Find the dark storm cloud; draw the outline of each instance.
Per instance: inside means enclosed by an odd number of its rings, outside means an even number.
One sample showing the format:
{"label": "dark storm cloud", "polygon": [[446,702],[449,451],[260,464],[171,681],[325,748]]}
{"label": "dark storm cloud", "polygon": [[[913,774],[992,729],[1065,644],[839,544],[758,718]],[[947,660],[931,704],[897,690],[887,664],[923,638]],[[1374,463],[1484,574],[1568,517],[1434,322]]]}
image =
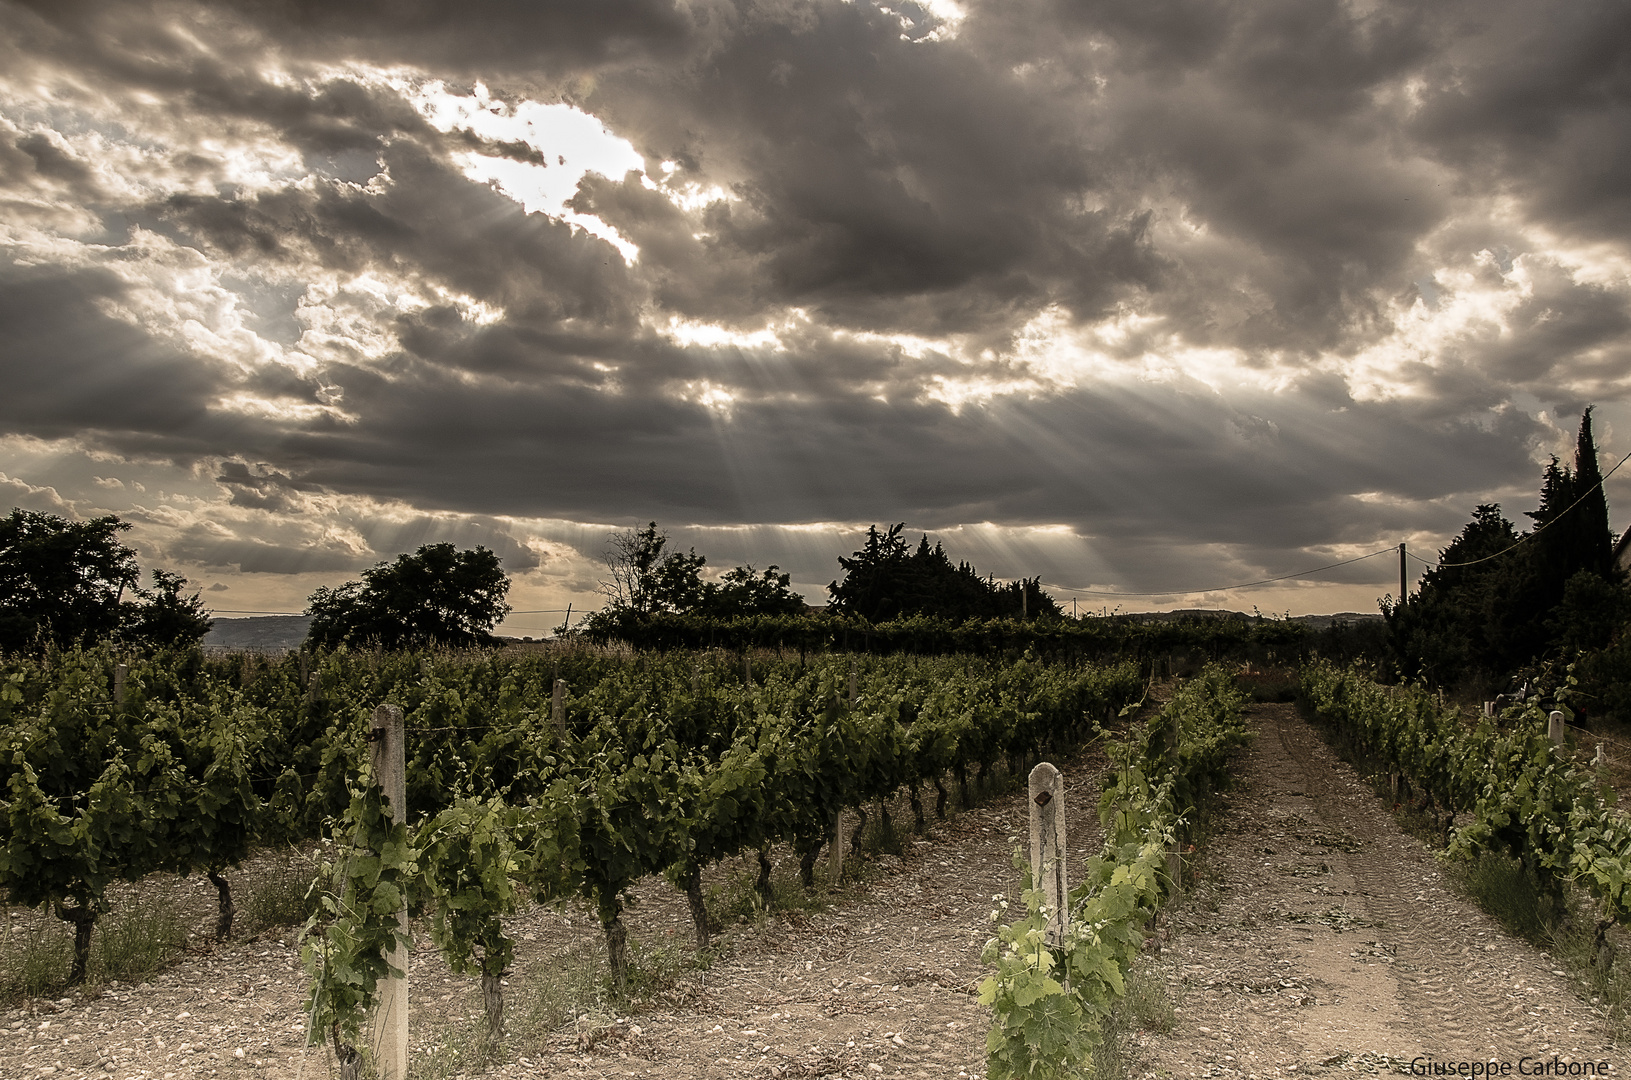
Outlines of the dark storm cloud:
{"label": "dark storm cloud", "polygon": [[[760,300],[808,307],[843,325],[933,333],[992,329],[1056,299],[1085,315],[1096,314],[1124,292],[1154,284],[1161,264],[1145,242],[1143,207],[1085,209],[1104,168],[1074,111],[1045,105],[1046,91],[1026,86],[963,44],[931,49],[902,39],[899,20],[868,4],[824,3],[790,8],[783,19],[757,12],[739,17],[699,61],[683,69],[639,69],[602,79],[584,104],[615,120],[648,153],[729,184],[737,199],[712,208],[706,256],[750,263]],[[585,198],[611,221],[639,232],[637,215],[596,187]]]}
{"label": "dark storm cloud", "polygon": [[[1518,398],[1564,413],[1631,395],[1631,311],[1623,270],[1586,272],[1533,237],[1566,233],[1623,261],[1631,215],[1631,26],[1624,5],[1002,0],[973,4],[955,29],[910,3],[891,13],[871,3],[240,3],[213,5],[0,4],[0,89],[51,84],[57,97],[0,105],[0,195],[17,238],[0,264],[0,424],[5,434],[69,440],[90,452],[173,461],[208,482],[230,522],[151,509],[176,559],[247,572],[349,571],[439,538],[492,547],[512,570],[542,565],[511,517],[695,525],[909,520],[916,527],[1066,525],[1104,545],[1106,573],[1136,589],[1301,569],[1305,554],[1418,530],[1451,531],[1493,493],[1532,490],[1534,454],[1556,437]],[[495,115],[521,101],[572,101],[645,154],[650,175],[586,176],[569,209],[599,218],[640,249],[638,258],[466,176],[464,155],[557,170],[552,147],[457,127],[444,133],[369,65],[469,93],[482,81]],[[1063,375],[1021,347],[1038,325],[1087,331],[1113,316],[1095,363]],[[1196,346],[1232,351],[1241,378],[1143,374],[1142,362]],[[686,346],[663,334],[671,319],[776,334],[779,344]],[[1417,297],[1422,321],[1461,302],[1473,309],[1456,328],[1411,340],[1402,314]],[[1383,393],[1362,393],[1356,357],[1384,345]],[[724,196],[688,209],[664,194],[690,183]]]}
{"label": "dark storm cloud", "polygon": [[300,483],[284,473],[262,466],[252,470],[247,463],[236,461],[223,461],[215,480],[232,491],[230,502],[233,506],[282,512],[302,509],[305,502],[297,497],[297,493],[315,491],[314,485]]}
{"label": "dark storm cloud", "polygon": [[1411,128],[1424,145],[1463,170],[1466,182],[1483,190],[1515,192],[1549,223],[1586,238],[1624,237],[1631,224],[1631,48],[1631,8],[1612,0],[1508,2],[1469,8],[1456,23],[1457,34],[1425,69],[1426,84]]}
{"label": "dark storm cloud", "polygon": [[117,438],[127,434],[144,440],[154,435],[181,435],[207,424],[208,400],[217,385],[194,358],[151,338],[138,327],[104,313],[99,303],[121,299],[127,286],[107,270],[24,267],[0,261],[0,324],[6,342],[0,350],[0,423],[5,431],[52,439],[92,430]]}
{"label": "dark storm cloud", "polygon": [[204,5],[173,3],[111,5],[91,0],[8,0],[8,6],[29,10],[39,22],[88,42],[121,46],[135,54],[175,41],[174,26],[205,35],[215,45],[224,37],[254,48],[269,38],[291,54],[327,61],[362,59],[382,64],[407,63],[475,78],[494,71],[533,73],[589,70],[600,64],[674,52],[690,33],[691,24],[674,4],[656,0],[599,0],[591,5],[569,0],[471,0],[457,4],[424,0],[361,0],[337,5],[313,0],[241,0]]}

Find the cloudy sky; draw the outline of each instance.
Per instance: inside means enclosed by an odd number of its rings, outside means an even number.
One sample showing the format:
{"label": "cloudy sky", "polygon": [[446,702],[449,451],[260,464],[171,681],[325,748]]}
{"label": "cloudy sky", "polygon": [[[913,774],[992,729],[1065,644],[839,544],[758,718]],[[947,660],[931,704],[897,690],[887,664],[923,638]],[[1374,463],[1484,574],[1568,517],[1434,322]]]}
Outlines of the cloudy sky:
{"label": "cloudy sky", "polygon": [[[145,564],[184,572],[219,611],[301,611],[311,590],[435,540],[494,548],[512,573],[518,610],[594,607],[608,535],[653,519],[716,566],[779,563],[816,600],[868,524],[903,521],[998,577],[1038,574],[1086,610],[1218,606],[1279,612],[1369,611],[1398,584],[1392,554],[1292,583],[1231,592],[1218,589],[1407,544],[1429,557],[1486,501],[1526,522],[1548,454],[1570,452],[1581,409],[1594,403],[1605,470],[1631,449],[1631,5],[1590,0],[1096,0],[717,2],[706,0],[112,3],[0,3],[0,502],[71,516],[120,515]],[[1631,464],[1608,483],[1615,528],[1631,525]],[[512,615],[513,633],[538,632],[558,615]]]}

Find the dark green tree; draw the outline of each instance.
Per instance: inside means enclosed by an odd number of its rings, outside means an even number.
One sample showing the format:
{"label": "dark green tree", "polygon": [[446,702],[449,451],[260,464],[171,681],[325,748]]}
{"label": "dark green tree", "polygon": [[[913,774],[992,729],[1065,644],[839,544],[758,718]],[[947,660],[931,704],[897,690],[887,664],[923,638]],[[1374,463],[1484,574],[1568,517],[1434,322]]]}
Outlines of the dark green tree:
{"label": "dark green tree", "polygon": [[414,555],[402,554],[392,563],[381,563],[363,573],[362,581],[316,590],[309,599],[308,613],[313,617],[307,639],[310,645],[331,648],[343,643],[375,644],[388,649],[430,646],[470,646],[490,643],[492,628],[511,610],[505,600],[510,584],[495,553],[484,547],[460,551],[450,542],[421,546]]}
{"label": "dark green tree", "polygon": [[600,584],[607,601],[606,610],[636,617],[644,617],[659,613],[680,613],[693,610],[701,604],[705,591],[700,573],[707,560],[692,549],[687,554],[668,549],[668,536],[653,522],[643,529],[626,531],[612,537],[606,556],[610,578]]}
{"label": "dark green tree", "polygon": [[151,591],[137,589],[138,603],[124,605],[122,637],[141,644],[172,648],[183,648],[198,645],[214,624],[198,592],[186,597],[182,591],[188,583],[186,578],[164,570],[153,570],[154,587]]}
{"label": "dark green tree", "polygon": [[1452,681],[1473,670],[1492,671],[1503,665],[1492,632],[1503,599],[1502,590],[1512,577],[1517,561],[1510,556],[1495,557],[1516,545],[1519,537],[1512,523],[1502,516],[1499,504],[1481,504],[1457,538],[1438,554],[1441,565],[1425,573],[1417,593],[1404,602],[1384,606],[1394,660],[1406,677],[1424,677],[1437,681]]}
{"label": "dark green tree", "polygon": [[779,566],[773,564],[760,573],[750,565],[737,567],[723,575],[721,581],[704,583],[703,613],[723,618],[762,615],[788,615],[802,613],[807,607],[804,597],[790,588],[790,574],[781,572]]}
{"label": "dark green tree", "polygon": [[835,580],[828,585],[832,608],[847,614],[854,614],[875,622],[885,620],[904,613],[902,592],[907,576],[908,555],[906,541],[900,537],[905,523],[899,523],[880,533],[876,526],[869,526],[866,544],[848,558],[840,556],[838,560],[844,573],[843,582]]}
{"label": "dark green tree", "polygon": [[127,588],[134,588],[140,579],[134,552],[119,541],[119,534],[131,526],[112,516],[77,522],[45,513],[14,508],[8,518],[0,521],[0,651],[28,650],[50,641],[61,648],[76,642],[91,642],[114,632],[121,622],[120,600]]}
{"label": "dark green tree", "polygon": [[1440,554],[1441,566],[1426,574],[1415,597],[1384,607],[1394,659],[1403,674],[1448,684],[1480,679],[1499,681],[1513,671],[1548,656],[1607,643],[1623,610],[1612,565],[1612,540],[1588,409],[1581,418],[1573,468],[1553,457],[1544,470],[1537,509],[1527,513],[1536,527],[1521,538],[1499,514],[1499,506],[1480,506],[1460,537]]}
{"label": "dark green tree", "polygon": [[588,619],[587,627],[591,632],[618,636],[619,628],[629,627],[655,615],[672,614],[727,618],[798,613],[806,608],[803,597],[790,587],[790,576],[774,565],[761,572],[749,565],[734,568],[717,581],[708,581],[701,576],[708,560],[693,549],[683,553],[669,548],[668,536],[653,521],[644,528],[616,534],[609,544],[606,561],[610,576],[600,584],[608,604]]}
{"label": "dark green tree", "polygon": [[983,577],[967,562],[953,564],[940,543],[930,546],[926,534],[912,551],[902,537],[903,522],[881,533],[876,526],[869,527],[866,545],[848,558],[838,558],[846,577],[829,585],[833,608],[878,622],[901,616],[928,615],[955,620],[1057,616],[1063,614],[1056,601],[1041,590],[1039,577],[1001,583]]}

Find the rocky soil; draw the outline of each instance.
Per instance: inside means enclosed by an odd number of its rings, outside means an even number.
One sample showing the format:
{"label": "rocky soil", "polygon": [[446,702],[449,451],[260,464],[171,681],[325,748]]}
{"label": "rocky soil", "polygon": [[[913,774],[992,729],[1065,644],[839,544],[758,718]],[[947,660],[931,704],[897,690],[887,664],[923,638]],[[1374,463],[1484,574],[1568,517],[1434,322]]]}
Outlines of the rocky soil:
{"label": "rocky soil", "polygon": [[[1543,952],[1506,936],[1476,908],[1453,893],[1424,845],[1399,831],[1386,807],[1287,705],[1253,708],[1258,731],[1186,898],[1164,919],[1147,969],[1177,1005],[1177,1024],[1169,1034],[1136,1036],[1134,1077],[1261,1077],[1407,1069],[1411,1060],[1470,1061],[1607,1061],[1618,1076],[1623,1055],[1607,1042],[1601,1017]],[[421,928],[410,967],[415,1076],[654,1077],[828,1076],[837,1078],[981,1076],[988,1014],[974,999],[994,896],[1018,897],[1010,852],[1027,827],[1023,790],[1017,788],[905,841],[902,856],[879,856],[860,869],[863,879],[805,910],[738,923],[725,934],[722,955],[705,968],[684,965],[692,929],[683,898],[658,878],[642,883],[628,921],[644,969],[668,972],[632,1011],[562,987],[575,978],[592,979],[602,938],[585,911],[529,909],[514,921],[522,943],[506,993],[512,1035],[485,1071],[461,1064],[455,1053],[482,1009],[475,980],[450,975]],[[52,1002],[28,1002],[0,1013],[0,1076],[321,1078],[332,1074],[331,1054],[304,1046],[303,976],[291,931],[217,947],[200,942],[180,963],[134,986],[110,985]],[[1071,850],[1086,853],[1100,843],[1094,815],[1102,760],[1088,757],[1063,765]],[[729,896],[752,872],[746,863],[718,866],[710,882]],[[200,882],[191,899],[205,928],[214,892]],[[579,1016],[561,1011],[567,998],[580,1002]]]}

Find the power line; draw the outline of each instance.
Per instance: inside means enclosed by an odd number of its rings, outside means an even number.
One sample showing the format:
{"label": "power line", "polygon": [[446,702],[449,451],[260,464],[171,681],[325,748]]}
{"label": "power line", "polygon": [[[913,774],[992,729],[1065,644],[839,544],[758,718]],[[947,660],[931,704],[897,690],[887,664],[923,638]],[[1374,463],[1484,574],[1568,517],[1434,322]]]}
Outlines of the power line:
{"label": "power line", "polygon": [[1507,548],[1488,556],[1466,562],[1452,563],[1444,563],[1427,560],[1406,551],[1407,555],[1430,567],[1441,568],[1451,568],[1477,565],[1497,558],[1515,549],[1560,520],[1592,494],[1602,488],[1608,478],[1631,458],[1631,453],[1628,453],[1595,484],[1561,512],[1531,532],[1525,534]]}
{"label": "power line", "polygon": [[1270,583],[1304,577],[1331,569],[1363,561],[1381,555],[1396,552],[1397,547],[1389,547],[1366,555],[1303,571],[1240,584],[1203,589],[1196,588],[1149,591],[1133,591],[1074,589],[1045,582],[1038,583],[1049,588],[1069,593],[1110,596],[1141,596],[1174,595],[1181,593],[1206,592],[1225,592],[1248,588]]}

